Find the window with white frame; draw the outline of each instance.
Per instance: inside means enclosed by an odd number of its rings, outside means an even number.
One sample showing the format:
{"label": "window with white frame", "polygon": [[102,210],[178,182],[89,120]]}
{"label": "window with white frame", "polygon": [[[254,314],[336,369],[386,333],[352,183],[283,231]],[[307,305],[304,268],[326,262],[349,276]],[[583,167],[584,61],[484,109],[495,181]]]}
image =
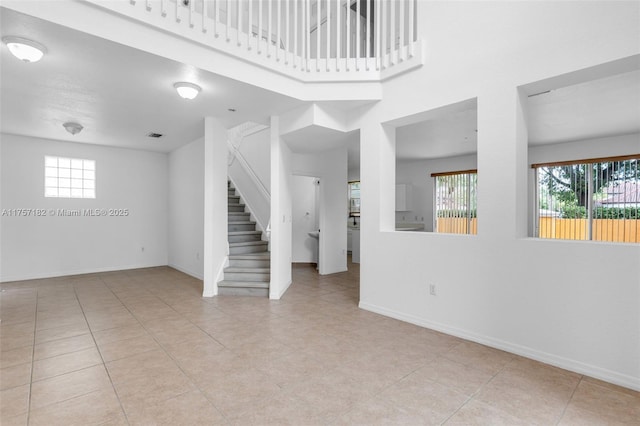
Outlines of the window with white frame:
{"label": "window with white frame", "polygon": [[62,198],[96,198],[95,177],[96,169],[94,160],[80,159],[49,156],[45,156],[45,197]]}
{"label": "window with white frame", "polygon": [[435,178],[434,186],[434,232],[443,233],[470,234],[477,234],[477,170],[460,171],[430,174]]}
{"label": "window with white frame", "polygon": [[535,220],[535,237],[553,239],[586,240],[633,243],[640,243],[640,171],[639,166],[640,154],[636,155],[539,164],[531,165],[535,172],[536,191],[534,220]]}

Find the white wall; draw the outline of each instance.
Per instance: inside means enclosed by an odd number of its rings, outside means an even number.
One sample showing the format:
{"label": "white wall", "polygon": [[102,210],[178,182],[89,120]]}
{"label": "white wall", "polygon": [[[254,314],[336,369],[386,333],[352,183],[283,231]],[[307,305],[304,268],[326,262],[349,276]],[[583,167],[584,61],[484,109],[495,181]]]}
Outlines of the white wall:
{"label": "white wall", "polygon": [[204,226],[204,141],[202,138],[185,145],[169,154],[169,220],[168,230],[169,250],[168,264],[176,269],[203,280]]}
{"label": "white wall", "polygon": [[318,231],[319,227],[317,210],[318,204],[319,187],[315,183],[317,179],[313,177],[293,175],[292,181],[292,262],[309,263],[316,263],[318,259],[318,239],[309,236],[309,233]]}
{"label": "white wall", "polygon": [[[526,124],[518,96],[518,86],[639,54],[640,3],[634,2],[421,2],[418,7],[420,36],[429,41],[428,66],[385,83],[385,99],[363,114],[360,122],[362,203],[361,307],[466,338],[639,390],[640,386],[640,251],[639,245],[569,241],[549,241],[527,238],[528,162]],[[479,234],[475,236],[391,232],[394,220],[395,134],[379,124],[474,97],[478,98],[478,169],[481,174],[478,191]],[[429,296],[429,283],[437,286],[437,296]],[[400,269],[403,279],[396,279]],[[601,265],[618,265],[609,269]]]}
{"label": "white wall", "polygon": [[320,257],[319,274],[331,274],[347,270],[346,258],[348,205],[347,166],[347,151],[345,146],[336,149],[314,154],[293,154],[293,175],[301,175],[319,177],[321,181],[320,188],[319,218],[320,238]]}
{"label": "white wall", "polygon": [[270,193],[271,186],[270,171],[270,136],[269,127],[259,132],[249,135],[242,140],[239,150],[240,153],[251,167],[260,181]]}
{"label": "white wall", "polygon": [[287,145],[280,136],[280,128],[279,117],[273,115],[270,120],[271,166],[271,189],[272,193],[271,214],[272,231],[271,236],[271,260],[270,267],[271,271],[270,294],[270,299],[278,299],[286,292],[292,281],[291,263],[292,259],[292,190],[291,183],[293,154]]}
{"label": "white wall", "polygon": [[[43,209],[47,211],[61,209],[128,209],[128,216],[82,217],[52,217],[50,213],[45,217],[21,217],[1,216],[2,240],[0,280],[6,281],[155,266],[167,264],[168,194],[168,162],[166,154],[40,139],[2,134],[0,144],[2,168],[0,209]],[[96,160],[96,199],[44,198],[44,155]]]}

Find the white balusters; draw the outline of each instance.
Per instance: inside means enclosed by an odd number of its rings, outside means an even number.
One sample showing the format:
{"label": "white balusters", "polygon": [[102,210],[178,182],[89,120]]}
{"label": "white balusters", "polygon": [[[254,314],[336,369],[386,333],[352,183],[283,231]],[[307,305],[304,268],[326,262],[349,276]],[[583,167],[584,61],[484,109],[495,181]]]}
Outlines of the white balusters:
{"label": "white balusters", "polygon": [[355,65],[356,71],[359,71],[359,67],[361,55],[361,46],[362,42],[361,37],[361,0],[356,0],[356,58]]}
{"label": "white balusters", "polygon": [[233,55],[233,48],[242,49],[244,58],[250,60],[255,51],[263,55],[262,64],[268,58],[282,70],[299,68],[305,72],[326,73],[341,71],[369,73],[367,78],[374,78],[376,72],[391,69],[394,65],[414,59],[417,40],[417,0],[188,0],[128,0],[131,5],[154,15],[174,19],[181,26],[196,29],[203,41],[208,39],[213,47],[222,46],[222,40],[216,40],[223,33],[225,51]]}
{"label": "white balusters", "polygon": [[241,47],[242,43],[241,39],[242,27],[243,19],[242,21],[243,9],[243,0],[237,0],[237,18],[236,23],[237,21],[236,27],[237,25],[236,38],[237,46]]}
{"label": "white balusters", "polygon": [[251,50],[251,43],[253,31],[253,2],[254,1],[250,0],[248,2],[248,17],[247,38],[247,50]]}
{"label": "white balusters", "polygon": [[231,41],[230,40],[230,36],[231,18],[231,10],[230,1],[226,0],[226,20],[225,37],[227,42]]}
{"label": "white balusters", "polygon": [[257,46],[257,53],[259,54],[263,53],[261,48],[262,44],[263,12],[263,2],[260,0],[258,2],[258,25]]}
{"label": "white balusters", "polygon": [[276,57],[276,61],[280,61],[280,51],[281,29],[281,23],[282,19],[281,8],[281,0],[276,0],[276,9],[277,13],[276,28],[276,38],[275,47]]}
{"label": "white balusters", "polygon": [[330,38],[331,32],[331,4],[330,0],[325,0],[326,2],[326,42],[326,72],[330,72],[330,58],[331,36]]}

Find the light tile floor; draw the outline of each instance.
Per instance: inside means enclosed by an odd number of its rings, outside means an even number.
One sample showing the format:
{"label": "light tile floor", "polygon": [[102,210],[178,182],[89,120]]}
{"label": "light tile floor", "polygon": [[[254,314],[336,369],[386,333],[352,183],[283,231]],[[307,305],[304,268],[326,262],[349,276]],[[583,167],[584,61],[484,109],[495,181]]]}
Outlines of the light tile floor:
{"label": "light tile floor", "polygon": [[0,424],[5,425],[125,425],[289,424],[294,425],[412,425],[435,424],[460,425],[579,425],[640,424],[640,394],[576,374],[358,309],[359,265],[350,265],[350,272],[321,277],[309,266],[294,267],[294,283],[280,302],[248,297],[201,298],[201,282],[167,267],[0,284],[1,316]]}

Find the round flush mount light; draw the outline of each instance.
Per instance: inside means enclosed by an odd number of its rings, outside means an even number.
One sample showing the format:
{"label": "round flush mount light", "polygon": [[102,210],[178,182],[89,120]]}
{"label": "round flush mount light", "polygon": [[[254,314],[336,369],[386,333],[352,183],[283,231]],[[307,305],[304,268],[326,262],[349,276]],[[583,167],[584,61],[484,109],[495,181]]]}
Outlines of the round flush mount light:
{"label": "round flush mount light", "polygon": [[23,61],[30,63],[40,61],[46,52],[46,48],[41,44],[31,40],[19,37],[10,36],[2,37],[2,42],[7,45],[8,49],[14,56]]}
{"label": "round flush mount light", "polygon": [[79,132],[83,130],[83,126],[78,123],[72,122],[67,122],[63,124],[63,126],[66,130],[68,132],[73,135],[75,135],[79,133]]}
{"label": "round flush mount light", "polygon": [[195,98],[200,92],[202,90],[201,87],[195,84],[186,82],[178,82],[174,84],[174,87],[178,93],[182,98],[191,100]]}

